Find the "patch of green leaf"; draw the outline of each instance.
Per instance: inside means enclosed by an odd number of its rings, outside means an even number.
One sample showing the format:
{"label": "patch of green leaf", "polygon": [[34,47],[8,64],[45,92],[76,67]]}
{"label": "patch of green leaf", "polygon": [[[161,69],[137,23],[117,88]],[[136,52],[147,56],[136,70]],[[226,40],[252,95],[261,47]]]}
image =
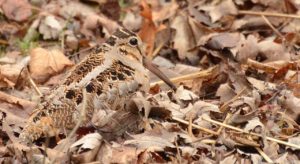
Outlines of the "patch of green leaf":
{"label": "patch of green leaf", "polygon": [[22,40],[18,40],[17,42],[18,46],[19,47],[22,54],[27,54],[29,50],[35,47],[37,47],[38,44],[37,41],[40,35],[35,29],[29,29],[26,34],[24,38]]}

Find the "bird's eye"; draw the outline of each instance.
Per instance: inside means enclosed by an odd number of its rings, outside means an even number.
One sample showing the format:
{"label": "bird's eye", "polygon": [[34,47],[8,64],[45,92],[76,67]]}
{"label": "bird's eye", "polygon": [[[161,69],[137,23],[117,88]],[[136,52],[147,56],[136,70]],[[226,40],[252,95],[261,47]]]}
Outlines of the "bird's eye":
{"label": "bird's eye", "polygon": [[138,40],[135,38],[131,38],[129,41],[129,42],[132,46],[136,46],[138,44]]}

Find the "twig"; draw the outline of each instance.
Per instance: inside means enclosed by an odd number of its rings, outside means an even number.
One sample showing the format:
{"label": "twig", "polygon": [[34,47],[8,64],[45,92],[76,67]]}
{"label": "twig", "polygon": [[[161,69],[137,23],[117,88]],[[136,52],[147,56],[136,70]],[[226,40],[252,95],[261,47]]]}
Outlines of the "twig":
{"label": "twig", "polygon": [[[176,83],[186,80],[189,80],[197,78],[208,78],[213,75],[213,73],[218,67],[219,66],[214,66],[206,70],[204,70],[197,72],[185,75],[179,76],[180,77],[170,78],[171,82]],[[154,82],[153,81],[150,85],[152,86],[159,85],[161,85],[165,83],[161,80],[160,81]]]}
{"label": "twig", "polygon": [[222,112],[226,112],[226,110],[230,104],[236,100],[243,94],[246,89],[246,87],[244,87],[241,91],[230,100],[225,103],[220,107],[220,111]]}
{"label": "twig", "polygon": [[164,43],[160,43],[156,49],[155,49],[151,55],[151,59],[152,59],[157,55],[164,45]]}
{"label": "twig", "polygon": [[254,60],[248,58],[247,61],[248,66],[251,67],[265,71],[267,73],[275,73],[277,70],[277,68],[263,63],[258,62]]}
{"label": "twig", "polygon": [[290,14],[279,13],[269,12],[252,11],[246,10],[240,10],[239,9],[238,14],[250,15],[254,15],[261,16],[261,15],[265,16],[274,17],[278,17],[291,18],[300,19],[300,15]]}
{"label": "twig", "polygon": [[[192,123],[191,126],[193,126],[193,127],[201,130],[214,135],[218,135],[217,132],[213,131],[208,129]],[[186,125],[187,125],[191,124],[187,121],[180,119],[181,118],[172,117],[173,120],[177,121]]]}
{"label": "twig", "polygon": [[[245,133],[248,134],[255,136],[261,137],[263,137],[261,138],[265,137],[260,134],[246,131],[236,127],[230,125],[224,124],[220,122],[213,120],[207,117],[203,117],[203,119],[211,123],[217,124],[217,125],[226,127],[227,128],[238,131],[239,132]],[[278,143],[284,145],[298,149],[300,149],[300,145],[295,145],[297,144],[290,143],[280,140],[270,137],[266,136],[265,138],[270,141],[273,141]]]}
{"label": "twig", "polygon": [[41,96],[43,95],[35,83],[31,77],[27,71],[28,75],[27,77],[30,84],[38,95]]}
{"label": "twig", "polygon": [[276,33],[279,37],[284,39],[284,37],[271,23],[264,15],[261,15],[261,16],[269,27]]}
{"label": "twig", "polygon": [[190,117],[189,120],[188,131],[189,135],[193,138],[195,138],[194,133],[193,135],[192,126],[193,128],[192,123],[192,117]]}
{"label": "twig", "polygon": [[263,153],[265,152],[260,149],[262,148],[256,147],[255,148],[259,153],[265,160],[266,161],[268,162],[266,163],[274,163],[272,159],[269,158],[271,157],[268,157],[266,153]]}
{"label": "twig", "polygon": [[[228,113],[225,118],[223,122],[225,125],[228,121],[232,116],[232,114],[230,113]],[[220,134],[224,128],[225,127],[221,126],[220,127],[217,131],[218,134]]]}

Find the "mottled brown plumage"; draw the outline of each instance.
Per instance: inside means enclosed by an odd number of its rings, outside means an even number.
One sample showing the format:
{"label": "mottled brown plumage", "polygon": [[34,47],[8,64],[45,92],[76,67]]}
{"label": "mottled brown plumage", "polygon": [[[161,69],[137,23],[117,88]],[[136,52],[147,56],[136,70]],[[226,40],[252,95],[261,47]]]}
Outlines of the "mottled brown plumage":
{"label": "mottled brown plumage", "polygon": [[[28,122],[20,136],[24,140],[27,142],[31,142],[43,136],[54,136],[61,128],[73,128],[76,124],[80,117],[80,112],[83,107],[83,100],[86,99],[85,108],[86,113],[82,123],[84,124],[88,123],[96,109],[100,108],[105,105],[114,110],[118,105],[120,98],[125,99],[131,96],[135,91],[140,90],[147,91],[149,87],[149,80],[145,69],[143,66],[143,55],[142,46],[140,38],[133,33],[125,29],[119,29],[103,44],[96,47],[92,53],[86,57],[83,61],[76,65],[70,72],[64,82],[49,95],[44,96],[43,100],[29,118]],[[82,91],[86,91],[85,98]]]}

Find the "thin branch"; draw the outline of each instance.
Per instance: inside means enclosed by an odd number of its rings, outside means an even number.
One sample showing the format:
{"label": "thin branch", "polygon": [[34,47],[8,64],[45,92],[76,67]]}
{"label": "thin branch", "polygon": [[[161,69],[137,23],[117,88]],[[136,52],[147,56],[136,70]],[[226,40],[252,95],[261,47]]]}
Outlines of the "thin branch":
{"label": "thin branch", "polygon": [[[224,124],[220,122],[213,120],[207,117],[203,117],[203,119],[211,123],[217,124],[217,125],[226,127],[227,128],[238,131],[239,132],[245,133],[248,134],[255,136],[261,137],[263,137],[261,138],[265,137],[260,134],[246,131],[236,127],[230,125]],[[271,137],[267,137],[267,135],[265,138],[270,141],[271,141],[284,145],[298,149],[300,149],[300,145],[295,145],[297,144],[290,143],[277,139]]]}
{"label": "thin branch", "polygon": [[258,147],[255,147],[255,148],[259,153],[265,160],[266,161],[268,162],[266,163],[274,163],[272,159],[269,157],[268,157],[266,153],[265,154],[263,150],[262,152],[262,149]]}
{"label": "thin branch", "polygon": [[284,37],[272,24],[264,15],[261,15],[261,16],[269,27],[281,38],[284,39]]}
{"label": "thin branch", "polygon": [[220,111],[222,112],[226,112],[227,109],[229,105],[235,101],[243,94],[246,89],[246,87],[244,87],[241,91],[230,100],[226,102],[220,107]]}
{"label": "thin branch", "polygon": [[250,15],[254,15],[261,16],[261,15],[265,16],[274,17],[278,17],[291,18],[300,19],[300,15],[290,14],[279,13],[269,12],[252,11],[246,10],[240,10],[239,9],[238,14]]}
{"label": "thin branch", "polygon": [[[195,128],[199,129],[206,132],[210,134],[217,135],[218,135],[217,132],[211,130],[200,126],[192,123],[191,126]],[[186,124],[184,125],[188,125],[191,124],[187,121],[183,120],[179,118],[173,117],[172,119],[181,123]]]}
{"label": "thin branch", "polygon": [[27,77],[30,84],[38,95],[41,96],[43,95],[33,80],[28,72],[27,73],[28,77]]}
{"label": "thin branch", "polygon": [[258,62],[254,60],[248,58],[247,61],[247,65],[250,67],[265,71],[267,73],[275,73],[277,70],[277,68],[263,63]]}

